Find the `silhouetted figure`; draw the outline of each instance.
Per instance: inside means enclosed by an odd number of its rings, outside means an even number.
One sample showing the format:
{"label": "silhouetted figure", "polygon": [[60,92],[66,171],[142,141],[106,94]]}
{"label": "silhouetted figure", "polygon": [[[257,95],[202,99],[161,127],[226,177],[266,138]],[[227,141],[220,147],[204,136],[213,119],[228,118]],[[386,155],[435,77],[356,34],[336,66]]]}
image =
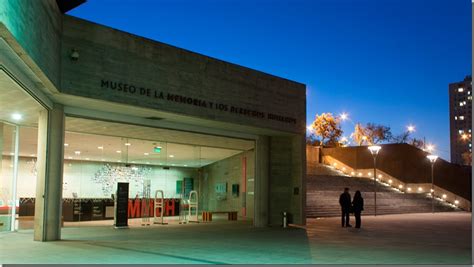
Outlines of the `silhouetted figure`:
{"label": "silhouetted figure", "polygon": [[341,194],[339,199],[339,203],[341,207],[342,215],[341,219],[342,225],[342,227],[352,227],[349,223],[350,218],[349,215],[351,207],[351,197],[349,193],[349,188],[345,188],[343,193]]}
{"label": "silhouetted figure", "polygon": [[364,201],[359,190],[357,190],[354,196],[352,204],[355,218],[356,224],[355,228],[360,228],[361,226],[361,213],[364,209]]}

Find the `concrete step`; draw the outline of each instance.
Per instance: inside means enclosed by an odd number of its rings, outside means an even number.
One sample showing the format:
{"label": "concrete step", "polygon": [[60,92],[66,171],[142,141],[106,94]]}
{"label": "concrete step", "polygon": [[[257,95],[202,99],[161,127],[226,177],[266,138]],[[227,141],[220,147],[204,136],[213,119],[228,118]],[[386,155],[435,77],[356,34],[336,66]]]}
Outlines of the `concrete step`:
{"label": "concrete step", "polygon": [[[324,175],[320,176],[310,175],[307,180],[307,186],[306,211],[307,217],[325,217],[340,216],[341,212],[338,201],[344,187],[350,187],[352,197],[355,190],[360,190],[364,199],[364,209],[363,214],[374,214],[374,186],[372,180],[365,178],[358,178],[336,175]],[[385,214],[422,213],[432,211],[432,199],[425,193],[402,193],[380,184],[377,184],[377,214]],[[434,212],[440,212],[459,211],[460,209],[455,208],[437,200],[434,200]]]}

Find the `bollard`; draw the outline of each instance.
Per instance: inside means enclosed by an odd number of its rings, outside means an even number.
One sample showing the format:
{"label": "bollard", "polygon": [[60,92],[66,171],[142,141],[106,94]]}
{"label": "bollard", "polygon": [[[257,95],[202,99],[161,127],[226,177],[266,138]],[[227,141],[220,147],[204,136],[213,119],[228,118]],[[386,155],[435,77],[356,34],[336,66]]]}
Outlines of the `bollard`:
{"label": "bollard", "polygon": [[287,213],[285,212],[283,212],[283,228],[287,228],[288,224],[287,223]]}

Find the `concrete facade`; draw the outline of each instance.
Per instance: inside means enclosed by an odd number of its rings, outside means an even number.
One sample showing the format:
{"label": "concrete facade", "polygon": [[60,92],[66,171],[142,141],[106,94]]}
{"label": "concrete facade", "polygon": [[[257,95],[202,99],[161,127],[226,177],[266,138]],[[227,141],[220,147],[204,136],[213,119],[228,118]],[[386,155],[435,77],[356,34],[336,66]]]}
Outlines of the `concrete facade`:
{"label": "concrete facade", "polygon": [[[304,215],[306,162],[305,151],[306,93],[305,85],[229,63],[103,26],[61,14],[54,0],[38,1],[7,0],[0,3],[0,37],[7,47],[2,56],[14,59],[14,64],[3,60],[0,65],[32,96],[47,109],[46,114],[41,115],[39,137],[37,198],[42,200],[36,202],[35,240],[60,240],[60,211],[62,171],[63,142],[60,136],[64,136],[64,117],[71,116],[187,131],[246,139],[255,141],[255,211],[254,226],[280,225],[282,211],[290,212],[294,224],[306,224]],[[63,120],[61,125],[57,108],[60,107]],[[79,57],[72,58],[73,53]]]}

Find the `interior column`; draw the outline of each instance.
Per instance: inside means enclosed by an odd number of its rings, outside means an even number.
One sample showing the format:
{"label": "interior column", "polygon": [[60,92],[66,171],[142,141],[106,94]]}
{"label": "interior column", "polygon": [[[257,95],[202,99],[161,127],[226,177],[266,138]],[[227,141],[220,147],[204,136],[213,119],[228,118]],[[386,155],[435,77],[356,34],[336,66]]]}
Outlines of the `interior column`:
{"label": "interior column", "polygon": [[255,167],[256,171],[255,176],[254,204],[254,227],[264,227],[268,226],[269,220],[268,214],[269,212],[269,137],[265,136],[259,136],[256,142],[255,157]]}
{"label": "interior column", "polygon": [[40,112],[38,127],[38,135],[37,182],[35,206],[34,235],[34,240],[39,241],[47,241],[60,240],[61,236],[61,218],[62,210],[61,206],[62,196],[63,171],[64,135],[65,119],[63,106],[55,104],[52,110],[44,110]]}

